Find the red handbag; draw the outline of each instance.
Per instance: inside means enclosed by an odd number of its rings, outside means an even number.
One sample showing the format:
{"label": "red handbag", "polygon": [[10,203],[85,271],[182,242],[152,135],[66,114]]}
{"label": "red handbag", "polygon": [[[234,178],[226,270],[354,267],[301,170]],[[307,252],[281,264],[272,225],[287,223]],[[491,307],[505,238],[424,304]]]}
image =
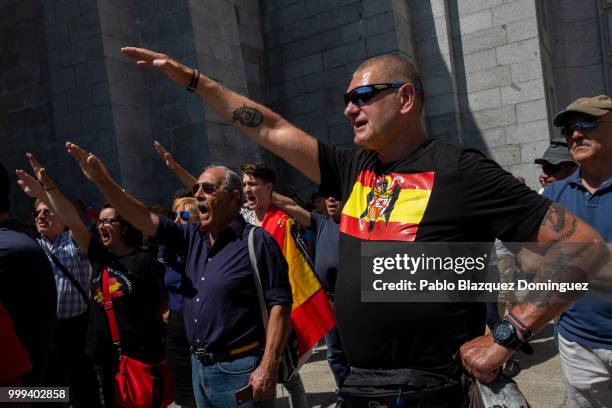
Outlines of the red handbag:
{"label": "red handbag", "polygon": [[135,408],[156,407],[165,408],[174,401],[174,391],[171,374],[166,359],[156,364],[146,364],[121,353],[120,338],[108,282],[108,269],[104,268],[102,272],[102,290],[104,301],[104,306],[112,339],[119,353],[119,370],[115,377],[115,401],[118,405],[128,408]]}

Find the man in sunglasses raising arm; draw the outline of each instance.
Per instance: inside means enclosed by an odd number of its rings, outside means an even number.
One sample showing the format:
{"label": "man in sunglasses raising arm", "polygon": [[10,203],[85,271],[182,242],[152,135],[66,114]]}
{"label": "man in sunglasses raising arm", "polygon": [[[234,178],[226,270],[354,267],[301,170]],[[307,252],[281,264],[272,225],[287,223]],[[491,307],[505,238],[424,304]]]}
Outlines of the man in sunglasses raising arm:
{"label": "man in sunglasses raising arm", "polygon": [[[320,186],[321,190],[346,202],[340,224],[340,268],[336,284],[336,310],[338,327],[352,370],[343,390],[346,396],[349,386],[358,394],[365,386],[370,394],[394,388],[393,400],[437,401],[439,407],[462,406],[464,391],[459,383],[461,367],[456,358],[459,350],[462,365],[469,374],[482,381],[494,381],[503,364],[521,343],[525,342],[568,305],[549,293],[514,308],[510,317],[504,321],[508,337],[484,335],[484,306],[480,304],[400,303],[361,302],[359,245],[366,241],[492,242],[495,236],[507,241],[564,241],[585,243],[572,259],[576,266],[596,270],[609,255],[601,239],[594,230],[557,205],[538,195],[478,152],[427,138],[422,119],[424,96],[418,72],[412,63],[396,56],[386,55],[366,60],[354,73],[345,96],[346,107],[344,111],[354,130],[356,149],[341,149],[316,140],[267,108],[228,90],[213,80],[161,53],[130,47],[122,49],[123,53],[138,60],[138,65],[158,68],[176,83],[198,93],[217,114],[231,122],[256,142],[283,158]],[[556,269],[552,259],[545,269],[547,276],[555,275]],[[430,383],[437,373],[443,378],[436,384]],[[410,387],[408,378],[417,379],[419,384]],[[376,378],[376,385],[368,382],[368,378]]]}
{"label": "man in sunglasses raising arm", "polygon": [[[292,300],[286,262],[274,238],[262,229],[255,229],[246,223],[240,212],[244,197],[241,178],[234,172],[224,166],[209,166],[202,173],[193,187],[199,218],[199,223],[177,224],[148,210],[143,204],[127,193],[111,178],[105,167],[97,157],[74,144],[66,143],[67,151],[76,159],[86,177],[93,181],[119,214],[135,227],[164,245],[171,244],[185,254],[183,309],[187,337],[191,346],[192,379],[197,406],[201,408],[215,408],[236,407],[246,401],[245,407],[273,407],[279,360],[288,329]],[[268,329],[264,330],[257,288],[251,265],[249,244],[251,231],[253,252],[259,266],[263,297],[269,314]]]}
{"label": "man in sunglasses raising arm", "polygon": [[[567,142],[566,146],[572,158],[579,164],[579,168],[568,177],[553,184],[545,189],[543,194],[576,214],[591,225],[608,243],[612,241],[612,100],[607,96],[601,96],[577,99],[555,116],[554,125],[561,128]],[[566,390],[571,407],[612,407],[612,305],[611,301],[601,302],[588,302],[584,301],[575,303],[560,316],[558,324],[561,368],[566,382]]]}

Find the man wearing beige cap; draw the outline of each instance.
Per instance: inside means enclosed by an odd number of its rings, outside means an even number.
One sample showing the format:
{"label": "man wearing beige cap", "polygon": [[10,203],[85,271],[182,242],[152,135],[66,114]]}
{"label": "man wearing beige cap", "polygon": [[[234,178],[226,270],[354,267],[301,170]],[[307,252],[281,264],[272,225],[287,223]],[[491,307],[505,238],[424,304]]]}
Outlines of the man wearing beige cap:
{"label": "man wearing beige cap", "polygon": [[[591,225],[608,243],[612,242],[612,150],[612,98],[602,95],[591,98],[581,98],[572,103],[555,117],[554,124],[561,128],[566,139],[571,157],[579,164],[579,169],[565,179],[553,184],[544,190],[544,196],[562,204],[567,209]],[[575,303],[562,314],[558,322],[560,355],[562,371],[565,378],[568,397],[572,407],[612,407],[612,303],[579,301]]]}

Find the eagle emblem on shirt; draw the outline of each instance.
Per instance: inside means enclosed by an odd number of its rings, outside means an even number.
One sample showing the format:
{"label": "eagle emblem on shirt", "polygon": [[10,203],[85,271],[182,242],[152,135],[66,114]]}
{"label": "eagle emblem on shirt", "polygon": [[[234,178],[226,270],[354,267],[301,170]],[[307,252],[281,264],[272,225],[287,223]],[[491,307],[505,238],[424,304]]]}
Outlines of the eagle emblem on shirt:
{"label": "eagle emblem on shirt", "polygon": [[359,218],[369,222],[368,230],[372,231],[377,220],[381,218],[388,222],[401,191],[401,184],[405,179],[401,176],[397,175],[393,177],[388,175],[377,177],[375,183],[367,197],[367,204],[366,208]]}

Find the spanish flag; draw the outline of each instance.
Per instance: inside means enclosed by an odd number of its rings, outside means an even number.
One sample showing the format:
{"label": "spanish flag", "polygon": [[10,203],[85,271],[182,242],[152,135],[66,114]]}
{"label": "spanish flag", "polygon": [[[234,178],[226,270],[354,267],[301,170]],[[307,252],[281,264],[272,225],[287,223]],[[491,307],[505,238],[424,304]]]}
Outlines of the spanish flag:
{"label": "spanish flag", "polygon": [[278,208],[271,205],[266,212],[261,226],[272,235],[281,248],[288,265],[288,273],[292,289],[293,301],[291,318],[293,326],[298,338],[299,343],[298,350],[301,357],[308,351],[336,325],[335,316],[327,298],[326,294],[314,272],[311,265],[299,249],[292,232],[294,222],[288,215]]}
{"label": "spanish flag", "polygon": [[340,227],[341,232],[361,239],[370,240],[414,241],[421,221],[427,208],[433,187],[435,176],[434,172],[415,173],[411,174],[393,173],[379,175],[369,170],[362,170],[343,209],[341,218]]}

